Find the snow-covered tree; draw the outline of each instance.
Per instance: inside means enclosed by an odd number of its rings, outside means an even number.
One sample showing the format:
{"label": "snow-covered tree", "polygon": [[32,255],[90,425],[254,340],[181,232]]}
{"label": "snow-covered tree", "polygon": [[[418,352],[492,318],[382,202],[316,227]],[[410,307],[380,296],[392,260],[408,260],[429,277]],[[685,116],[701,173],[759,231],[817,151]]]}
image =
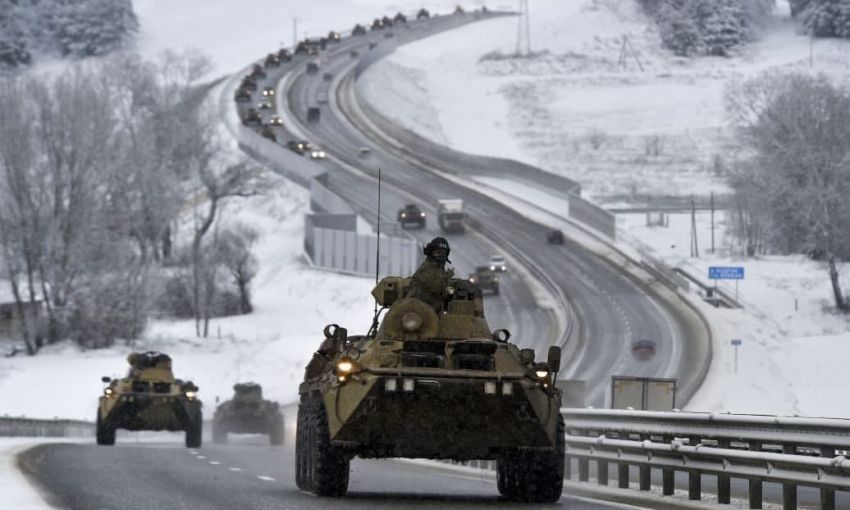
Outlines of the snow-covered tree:
{"label": "snow-covered tree", "polygon": [[703,40],[707,54],[726,57],[731,49],[743,43],[746,38],[746,30],[744,22],[744,12],[738,0],[715,0],[704,23]]}
{"label": "snow-covered tree", "polygon": [[850,201],[845,197],[850,196],[850,147],[846,142],[850,137],[850,93],[832,84],[826,76],[813,77],[805,74],[766,75],[747,82],[731,90],[727,95],[729,114],[741,129],[742,139],[755,155],[749,165],[753,175],[746,178],[738,178],[730,183],[738,195],[751,198],[741,202],[751,217],[762,218],[766,211],[771,226],[768,241],[773,249],[787,253],[803,253],[826,263],[836,308],[848,312],[850,308],[840,286],[837,266],[839,261],[850,259]]}

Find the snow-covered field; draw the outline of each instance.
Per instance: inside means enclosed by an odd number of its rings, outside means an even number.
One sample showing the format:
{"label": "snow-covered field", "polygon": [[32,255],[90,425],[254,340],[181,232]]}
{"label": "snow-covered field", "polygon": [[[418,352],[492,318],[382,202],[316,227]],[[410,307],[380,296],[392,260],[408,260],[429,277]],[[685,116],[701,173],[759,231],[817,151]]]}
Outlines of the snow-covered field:
{"label": "snow-covered field", "polygon": [[[512,54],[515,49],[517,18],[511,17],[484,22],[407,45],[363,74],[361,88],[366,98],[406,126],[434,140],[467,152],[503,156],[522,160],[581,182],[588,196],[605,203],[634,199],[644,194],[663,195],[723,191],[722,168],[734,159],[724,113],[723,91],[729,83],[772,69],[809,69],[810,39],[798,34],[785,1],[780,0],[775,19],[765,28],[761,41],[741,49],[735,58],[680,59],[663,50],[653,24],[640,12],[634,0],[541,0],[531,3],[532,49],[545,53],[533,59],[486,59],[487,54]],[[845,81],[850,75],[850,41],[818,40],[813,44],[813,72],[826,72]],[[620,61],[626,39],[626,58]]]}

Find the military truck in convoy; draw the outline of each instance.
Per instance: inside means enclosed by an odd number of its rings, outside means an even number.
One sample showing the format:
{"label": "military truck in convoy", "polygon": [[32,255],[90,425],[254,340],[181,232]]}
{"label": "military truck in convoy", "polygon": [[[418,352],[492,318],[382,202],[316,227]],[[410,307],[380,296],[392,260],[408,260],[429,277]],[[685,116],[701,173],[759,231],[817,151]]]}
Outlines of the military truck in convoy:
{"label": "military truck in convoy", "polygon": [[96,418],[96,441],[98,445],[115,445],[117,429],[166,431],[185,431],[185,443],[188,448],[199,448],[202,442],[202,404],[198,397],[198,387],[191,382],[174,378],[171,357],[159,352],[150,351],[142,353],[132,353],[127,358],[130,368],[126,377],[120,379],[102,378],[102,382],[108,384],[99,400]]}
{"label": "military truck in convoy", "polygon": [[282,445],[284,440],[284,418],[278,403],[264,399],[261,385],[251,382],[234,384],[234,397],[218,405],[213,418],[213,443],[226,443],[228,439],[228,433],[244,433],[269,434],[270,445]]}
{"label": "military truck in convoy", "polygon": [[487,291],[491,292],[494,295],[499,295],[499,278],[490,266],[478,266],[470,276],[469,281],[477,286],[482,292]]}
{"label": "military truck in convoy", "polygon": [[411,203],[412,204],[407,204],[398,211],[397,219],[402,229],[412,226],[421,229],[426,227],[426,216],[425,212],[421,210],[419,206]]}
{"label": "military truck in convoy", "polygon": [[438,206],[437,210],[438,216],[438,222],[443,232],[448,233],[463,233],[465,230],[465,220],[466,216],[463,205],[463,199],[444,199],[438,201]]}
{"label": "military truck in convoy", "polygon": [[536,361],[534,349],[521,349],[510,342],[507,330],[491,331],[484,314],[484,301],[479,289],[465,280],[448,278],[439,311],[408,293],[412,278],[386,277],[371,292],[380,308],[367,335],[349,336],[346,329],[333,324],[324,328],[325,337],[307,367],[300,389],[296,441],[296,485],[319,496],[342,496],[348,489],[350,459],[406,457],[464,461],[476,459],[496,460],[498,491],[511,501],[552,502],[559,500],[563,487],[565,451],[564,422],[560,412],[562,394],[554,384],[560,365],[560,347],[550,347],[547,361]]}

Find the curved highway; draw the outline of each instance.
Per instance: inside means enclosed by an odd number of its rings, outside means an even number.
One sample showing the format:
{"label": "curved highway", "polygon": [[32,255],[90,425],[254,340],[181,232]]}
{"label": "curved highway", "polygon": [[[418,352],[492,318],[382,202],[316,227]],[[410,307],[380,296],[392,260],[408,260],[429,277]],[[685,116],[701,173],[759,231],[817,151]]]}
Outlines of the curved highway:
{"label": "curved highway", "polygon": [[[329,185],[347,199],[355,202],[362,201],[362,192],[352,191],[351,179],[374,174],[375,168],[383,168],[385,178],[392,186],[415,193],[421,205],[435,204],[438,198],[463,198],[469,215],[478,225],[478,231],[496,242],[507,254],[525,258],[546,273],[546,277],[566,295],[572,310],[571,341],[567,351],[576,353],[569,377],[588,381],[588,404],[603,406],[611,375],[674,377],[680,380],[680,393],[687,399],[694,391],[706,362],[708,333],[702,319],[677,297],[670,298],[668,290],[662,283],[641,281],[574,241],[568,240],[564,246],[547,246],[546,234],[550,227],[533,221],[472,187],[461,186],[443,175],[462,167],[438,167],[430,155],[411,156],[374,128],[358,108],[352,83],[345,75],[352,73],[355,64],[347,51],[323,58],[319,75],[309,75],[298,69],[283,89],[287,96],[286,103],[297,121],[299,131],[303,131],[342,164],[347,172],[330,172]],[[523,319],[540,309],[524,295],[509,295],[510,305],[518,319],[514,328],[519,342],[540,349],[548,340],[528,336],[522,327],[536,321]],[[328,87],[321,74],[327,72],[334,76],[337,88],[328,94],[331,104],[324,108],[320,122],[306,122],[306,111]],[[631,341],[642,338],[656,339],[657,355],[649,361],[635,361],[630,352]],[[396,41],[412,40],[434,32],[421,30],[395,30]],[[449,241],[465,250],[462,236],[453,236]],[[358,157],[360,147],[370,147],[368,159]]]}

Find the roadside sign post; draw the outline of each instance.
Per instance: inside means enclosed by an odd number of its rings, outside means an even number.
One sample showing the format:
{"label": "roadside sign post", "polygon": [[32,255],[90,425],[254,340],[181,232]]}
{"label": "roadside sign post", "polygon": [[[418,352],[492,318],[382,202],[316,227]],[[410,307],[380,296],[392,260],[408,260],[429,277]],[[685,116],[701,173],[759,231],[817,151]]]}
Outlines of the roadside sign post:
{"label": "roadside sign post", "polygon": [[717,284],[717,280],[735,280],[735,303],[737,306],[739,300],[738,285],[738,281],[744,279],[745,275],[744,267],[736,266],[728,267],[716,266],[709,267],[708,275],[709,279],[714,280],[715,292],[716,295]]}
{"label": "roadside sign post", "polygon": [[742,339],[732,339],[731,344],[734,348],[734,373],[737,374],[738,372],[738,349],[742,344]]}

